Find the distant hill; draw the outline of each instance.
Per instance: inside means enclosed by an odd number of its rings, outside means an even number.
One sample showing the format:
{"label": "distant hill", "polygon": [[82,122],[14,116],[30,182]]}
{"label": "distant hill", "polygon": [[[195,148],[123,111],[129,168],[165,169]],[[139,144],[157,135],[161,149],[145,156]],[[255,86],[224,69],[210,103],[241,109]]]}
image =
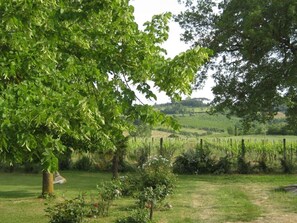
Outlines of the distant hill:
{"label": "distant hill", "polygon": [[208,135],[219,136],[237,135],[248,134],[281,134],[285,135],[288,134],[294,134],[293,132],[288,130],[286,127],[285,117],[284,113],[280,112],[276,115],[276,119],[267,124],[263,124],[255,123],[249,132],[243,132],[240,120],[239,118],[235,117],[228,118],[224,115],[220,114],[215,115],[211,115],[207,112],[210,110],[209,100],[206,98],[195,98],[191,99],[188,99],[177,102],[155,105],[155,107],[161,111],[166,114],[171,115],[177,119],[182,128],[179,132],[175,132],[169,129],[165,129],[164,127],[158,127],[154,129],[160,131],[183,136],[196,137]]}

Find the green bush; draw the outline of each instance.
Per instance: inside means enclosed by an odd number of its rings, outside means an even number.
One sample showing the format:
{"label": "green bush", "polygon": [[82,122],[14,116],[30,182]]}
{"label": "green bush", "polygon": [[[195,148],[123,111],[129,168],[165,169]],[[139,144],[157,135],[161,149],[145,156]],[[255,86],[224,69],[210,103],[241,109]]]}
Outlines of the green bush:
{"label": "green bush", "polygon": [[15,171],[15,169],[17,169],[21,167],[17,164],[11,165],[11,164],[4,161],[1,161],[0,164],[0,170],[5,172],[9,172],[11,173]]}
{"label": "green bush", "polygon": [[161,156],[156,156],[148,160],[142,167],[140,173],[139,186],[138,203],[140,208],[148,207],[150,210],[150,220],[152,220],[153,212],[154,208],[160,203],[165,200],[167,196],[173,193],[174,184],[175,180],[175,177],[172,172],[172,168],[170,164],[170,161],[166,159]]}
{"label": "green bush", "polygon": [[121,196],[121,182],[115,180],[106,182],[99,186],[97,185],[98,192],[98,196],[94,197],[91,197],[91,201],[86,202],[85,196],[81,195],[74,199],[70,200],[65,200],[64,202],[56,204],[45,209],[45,211],[50,218],[50,223],[78,223],[83,222],[84,217],[89,217],[108,216],[110,207],[113,201]]}
{"label": "green bush", "polygon": [[173,164],[173,170],[175,173],[184,174],[195,174],[197,171],[197,165],[196,154],[195,150],[191,149],[190,149],[180,154],[182,155],[177,156]]}
{"label": "green bush", "polygon": [[167,191],[167,195],[171,193],[173,189],[175,180],[175,177],[172,172],[172,168],[169,160],[160,156],[155,156],[148,160],[143,166],[140,172],[140,178],[141,188],[143,189],[149,187],[155,188],[158,186],[165,186]]}
{"label": "green bush", "polygon": [[227,154],[225,157],[221,157],[218,162],[214,165],[213,172],[216,174],[227,174],[231,172],[232,162],[231,163],[231,159]]}
{"label": "green bush", "polygon": [[152,222],[149,218],[147,211],[143,209],[136,209],[138,210],[134,210],[130,216],[124,218],[118,219],[117,218],[116,223],[152,223]]}
{"label": "green bush", "polygon": [[286,159],[280,159],[282,168],[284,173],[293,173],[294,169],[294,168],[293,164]]}
{"label": "green bush", "polygon": [[94,202],[92,207],[90,213],[87,214],[90,216],[108,216],[110,207],[113,201],[121,196],[121,182],[117,180],[114,180],[103,183],[101,186],[97,185],[98,193],[98,200]]}
{"label": "green bush", "polygon": [[29,162],[24,164],[24,169],[25,173],[37,173],[41,172],[42,168],[40,164],[41,163],[33,163]]}
{"label": "green bush", "polygon": [[238,173],[243,174],[247,174],[252,173],[252,167],[249,161],[248,163],[245,159],[246,158],[244,158],[240,156],[239,158],[238,156],[237,165],[237,169]]}
{"label": "green bush", "polygon": [[69,149],[65,151],[65,152],[58,155],[59,165],[59,170],[69,170],[71,168],[72,164],[71,155],[72,157],[72,151]]}
{"label": "green bush", "polygon": [[195,150],[191,149],[187,150],[177,157],[173,165],[173,168],[174,172],[184,174],[182,173],[193,174],[210,173],[214,172],[215,161],[212,157],[212,155],[210,149],[206,147],[207,148],[201,148],[200,145],[197,145]]}
{"label": "green bush", "polygon": [[269,167],[267,166],[266,161],[267,160],[261,159],[262,160],[258,161],[258,165],[254,166],[256,167],[254,168],[260,172],[267,173],[271,171]]}
{"label": "green bush", "polygon": [[49,207],[45,210],[50,218],[50,223],[79,223],[83,222],[83,219],[86,213],[86,206],[85,201],[83,196],[80,196],[76,198],[71,200],[66,200],[63,202],[55,205],[51,207]]}
{"label": "green bush", "polygon": [[93,169],[94,165],[94,164],[91,158],[85,155],[82,156],[82,157],[75,162],[73,168],[77,170],[81,170],[88,171],[92,169]]}
{"label": "green bush", "polygon": [[118,180],[119,180],[121,189],[121,194],[124,196],[132,196],[137,190],[138,189],[137,184],[139,184],[138,178],[136,177],[124,176],[120,176]]}

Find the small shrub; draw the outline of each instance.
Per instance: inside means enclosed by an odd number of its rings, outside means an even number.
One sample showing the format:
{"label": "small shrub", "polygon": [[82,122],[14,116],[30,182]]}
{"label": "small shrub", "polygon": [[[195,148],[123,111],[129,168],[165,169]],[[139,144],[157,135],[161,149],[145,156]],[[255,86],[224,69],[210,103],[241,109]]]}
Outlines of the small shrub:
{"label": "small shrub", "polygon": [[190,149],[180,154],[182,155],[177,156],[174,163],[173,164],[173,170],[175,173],[184,174],[193,174],[197,172],[197,165],[196,154],[195,150],[191,149]]}
{"label": "small shrub", "polygon": [[114,180],[112,181],[103,183],[101,186],[97,185],[97,189],[99,190],[99,194],[98,201],[94,202],[90,212],[88,215],[93,216],[108,216],[110,207],[113,201],[121,196],[121,184],[118,180]]}
{"label": "small shrub", "polygon": [[271,168],[268,167],[267,162],[267,156],[265,152],[264,151],[261,155],[261,157],[259,161],[256,163],[258,163],[255,167],[255,169],[259,171],[260,172],[262,172],[267,173],[271,171]]}
{"label": "small shrub", "polygon": [[211,173],[215,164],[215,160],[212,158],[212,154],[209,148],[205,146],[204,148],[201,148],[200,145],[197,145],[196,148],[197,166],[197,173]]}
{"label": "small shrub", "polygon": [[281,160],[281,165],[284,173],[293,173],[294,167],[292,163],[285,159],[281,159],[280,162]]}
{"label": "small shrub", "polygon": [[68,150],[58,156],[59,162],[59,170],[69,170],[71,168],[72,162],[71,158],[72,152],[69,148]]}
{"label": "small shrub", "polygon": [[170,161],[166,159],[161,156],[157,156],[152,158],[145,163],[142,168],[140,172],[138,202],[140,208],[144,208],[146,205],[150,210],[150,219],[152,221],[153,211],[157,204],[165,200],[168,195],[173,193],[174,184],[175,180],[175,177],[172,172],[171,168]]}
{"label": "small shrub", "polygon": [[138,210],[134,210],[130,216],[121,219],[117,219],[116,222],[117,223],[152,223],[152,222],[149,218],[147,211],[143,209],[136,209]]}
{"label": "small shrub", "polygon": [[4,162],[1,162],[0,165],[0,170],[2,170],[2,171],[11,173],[15,171],[15,170],[19,168],[19,165],[18,164],[14,164],[14,165]]}
{"label": "small shrub", "polygon": [[147,208],[148,208],[150,212],[149,219],[152,220],[153,214],[153,212],[158,203],[163,201],[169,194],[168,195],[168,191],[165,185],[157,185],[155,188],[151,187],[147,187],[143,189],[143,190],[139,195],[138,197],[139,201],[139,206],[142,208],[146,207]]}
{"label": "small shrub", "polygon": [[138,180],[140,180],[136,177],[124,176],[120,176],[118,180],[119,180],[121,187],[121,194],[124,196],[130,196],[134,194],[137,190],[137,184],[139,183]]}
{"label": "small shrub", "polygon": [[85,155],[84,155],[74,163],[74,169],[78,170],[82,170],[87,171],[93,169],[94,164],[93,163],[90,157],[89,157]]}
{"label": "small shrub", "polygon": [[170,194],[174,186],[173,186],[175,181],[175,177],[172,172],[172,168],[169,161],[161,156],[157,156],[153,157],[144,164],[142,169],[141,170],[140,175],[140,180],[142,188],[152,187],[153,188],[163,185],[167,188],[167,194]]}
{"label": "small shrub", "polygon": [[248,174],[252,172],[252,167],[249,161],[248,163],[244,158],[240,156],[237,161],[237,169],[238,173],[243,174]]}
{"label": "small shrub", "polygon": [[173,168],[174,172],[179,173],[195,174],[206,173],[212,173],[214,169],[215,161],[212,157],[211,151],[208,147],[202,148],[198,144],[196,150],[190,149],[184,152],[179,156],[176,159],[174,163]]}
{"label": "small shrub", "polygon": [[110,171],[112,168],[112,163],[113,153],[109,151],[108,152],[96,151],[96,152],[92,154],[92,159],[94,162],[94,170],[103,171]]}
{"label": "small shrub", "polygon": [[260,172],[268,173],[269,171],[269,169],[267,165],[265,160],[260,160],[259,162],[258,160],[258,164],[254,167]]}
{"label": "small shrub", "polygon": [[49,207],[45,210],[50,218],[50,223],[80,223],[82,222],[86,212],[86,206],[85,201],[83,196],[80,196],[76,198],[71,200],[65,200],[64,202],[57,204],[52,207]]}
{"label": "small shrub", "polygon": [[232,163],[230,158],[227,154],[225,157],[221,157],[218,162],[214,165],[214,173],[219,174],[226,174],[231,172],[231,169]]}
{"label": "small shrub", "polygon": [[41,172],[42,169],[40,164],[38,163],[25,163],[24,166],[24,171],[27,173],[37,173]]}

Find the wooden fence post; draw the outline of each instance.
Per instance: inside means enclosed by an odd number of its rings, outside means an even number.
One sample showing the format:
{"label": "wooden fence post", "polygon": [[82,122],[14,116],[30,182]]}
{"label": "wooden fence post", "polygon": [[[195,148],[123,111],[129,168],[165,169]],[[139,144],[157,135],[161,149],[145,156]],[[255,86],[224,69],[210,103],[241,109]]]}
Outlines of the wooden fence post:
{"label": "wooden fence post", "polygon": [[246,151],[245,148],[245,141],[246,140],[242,139],[241,148],[241,158],[244,159]]}
{"label": "wooden fence post", "polygon": [[292,165],[293,161],[293,146],[291,142],[290,153],[290,162]]}
{"label": "wooden fence post", "polygon": [[161,136],[160,141],[160,155],[163,156],[163,139]]}
{"label": "wooden fence post", "polygon": [[287,155],[286,144],[286,140],[284,137],[283,142],[283,159],[285,163],[287,160]]}

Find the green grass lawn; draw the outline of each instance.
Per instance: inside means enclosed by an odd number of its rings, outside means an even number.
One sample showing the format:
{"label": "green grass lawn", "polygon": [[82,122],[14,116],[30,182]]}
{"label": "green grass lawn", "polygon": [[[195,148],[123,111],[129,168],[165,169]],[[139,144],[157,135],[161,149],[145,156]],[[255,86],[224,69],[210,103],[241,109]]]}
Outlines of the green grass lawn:
{"label": "green grass lawn", "polygon": [[[279,187],[297,183],[297,177],[294,175],[226,175],[222,176],[196,175],[191,176],[179,176],[174,194],[167,200],[174,208],[167,210],[160,209],[155,212],[155,221],[162,223],[177,223],[182,222],[193,223],[201,222],[205,223],[220,222],[293,222],[297,221],[297,195],[291,193],[287,193],[275,190]],[[41,175],[37,174],[4,173],[0,173],[0,222],[11,223],[26,222],[39,223],[48,222],[44,210],[48,201],[38,198],[41,191]],[[56,201],[62,200],[63,197],[69,198],[73,198],[82,192],[86,192],[89,196],[96,194],[96,185],[111,178],[111,174],[107,173],[74,172],[70,171],[61,173],[67,178],[67,184],[55,186]],[[111,208],[109,217],[87,220],[90,222],[114,222],[116,218],[128,215],[131,210],[135,207],[135,201],[131,198],[122,198],[115,201]]]}

